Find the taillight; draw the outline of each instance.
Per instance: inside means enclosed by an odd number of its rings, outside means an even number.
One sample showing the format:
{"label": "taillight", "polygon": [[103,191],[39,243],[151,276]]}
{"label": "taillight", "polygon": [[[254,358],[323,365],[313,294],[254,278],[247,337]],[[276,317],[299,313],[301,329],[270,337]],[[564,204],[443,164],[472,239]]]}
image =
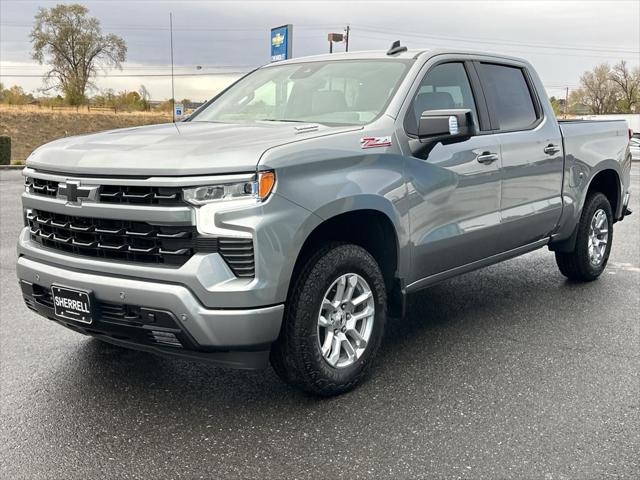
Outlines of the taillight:
{"label": "taillight", "polygon": [[630,127],[628,130],[629,139],[630,141],[633,136],[633,132],[634,133],[632,129]]}

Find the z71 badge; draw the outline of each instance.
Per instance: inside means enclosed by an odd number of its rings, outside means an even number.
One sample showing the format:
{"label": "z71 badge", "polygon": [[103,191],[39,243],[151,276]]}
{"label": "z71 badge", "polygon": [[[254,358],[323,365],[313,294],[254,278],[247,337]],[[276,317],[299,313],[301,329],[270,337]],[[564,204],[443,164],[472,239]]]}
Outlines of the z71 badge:
{"label": "z71 badge", "polygon": [[385,136],[381,137],[361,137],[361,147],[362,149],[391,146],[391,136]]}

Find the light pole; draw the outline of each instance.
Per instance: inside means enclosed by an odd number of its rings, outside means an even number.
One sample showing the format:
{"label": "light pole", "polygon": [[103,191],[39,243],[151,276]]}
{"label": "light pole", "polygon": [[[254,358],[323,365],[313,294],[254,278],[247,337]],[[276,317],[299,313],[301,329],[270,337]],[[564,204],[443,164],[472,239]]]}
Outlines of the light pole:
{"label": "light pole", "polygon": [[171,11],[169,15],[170,17],[170,38],[171,72],[171,78],[172,108],[172,120],[175,124],[175,101],[174,78],[174,65],[173,46],[172,23],[172,15]]}

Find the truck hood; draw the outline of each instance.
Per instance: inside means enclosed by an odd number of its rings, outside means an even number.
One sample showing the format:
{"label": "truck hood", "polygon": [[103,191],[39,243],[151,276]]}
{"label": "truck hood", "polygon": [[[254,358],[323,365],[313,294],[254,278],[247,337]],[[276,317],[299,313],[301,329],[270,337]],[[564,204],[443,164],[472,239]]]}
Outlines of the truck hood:
{"label": "truck hood", "polygon": [[237,173],[255,170],[261,156],[269,148],[297,141],[359,129],[361,127],[331,127],[319,125],[317,129],[302,131],[296,128],[306,124],[278,122],[268,122],[252,124],[228,124],[205,122],[182,122],[115,130],[94,134],[64,138],[45,145],[36,150],[28,159],[27,166],[37,169],[72,174],[123,176],[169,176],[229,173]]}

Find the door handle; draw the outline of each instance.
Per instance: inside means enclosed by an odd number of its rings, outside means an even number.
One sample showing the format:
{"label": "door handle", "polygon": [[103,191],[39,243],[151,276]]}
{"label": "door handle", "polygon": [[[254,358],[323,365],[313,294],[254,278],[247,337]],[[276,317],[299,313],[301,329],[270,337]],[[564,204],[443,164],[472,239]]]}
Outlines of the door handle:
{"label": "door handle", "polygon": [[544,148],[544,153],[548,155],[554,155],[560,151],[560,148],[555,145],[551,144],[548,145],[548,146]]}
{"label": "door handle", "polygon": [[479,163],[486,164],[490,164],[498,160],[498,155],[494,153],[488,152],[483,152],[483,153],[477,156],[476,159]]}

